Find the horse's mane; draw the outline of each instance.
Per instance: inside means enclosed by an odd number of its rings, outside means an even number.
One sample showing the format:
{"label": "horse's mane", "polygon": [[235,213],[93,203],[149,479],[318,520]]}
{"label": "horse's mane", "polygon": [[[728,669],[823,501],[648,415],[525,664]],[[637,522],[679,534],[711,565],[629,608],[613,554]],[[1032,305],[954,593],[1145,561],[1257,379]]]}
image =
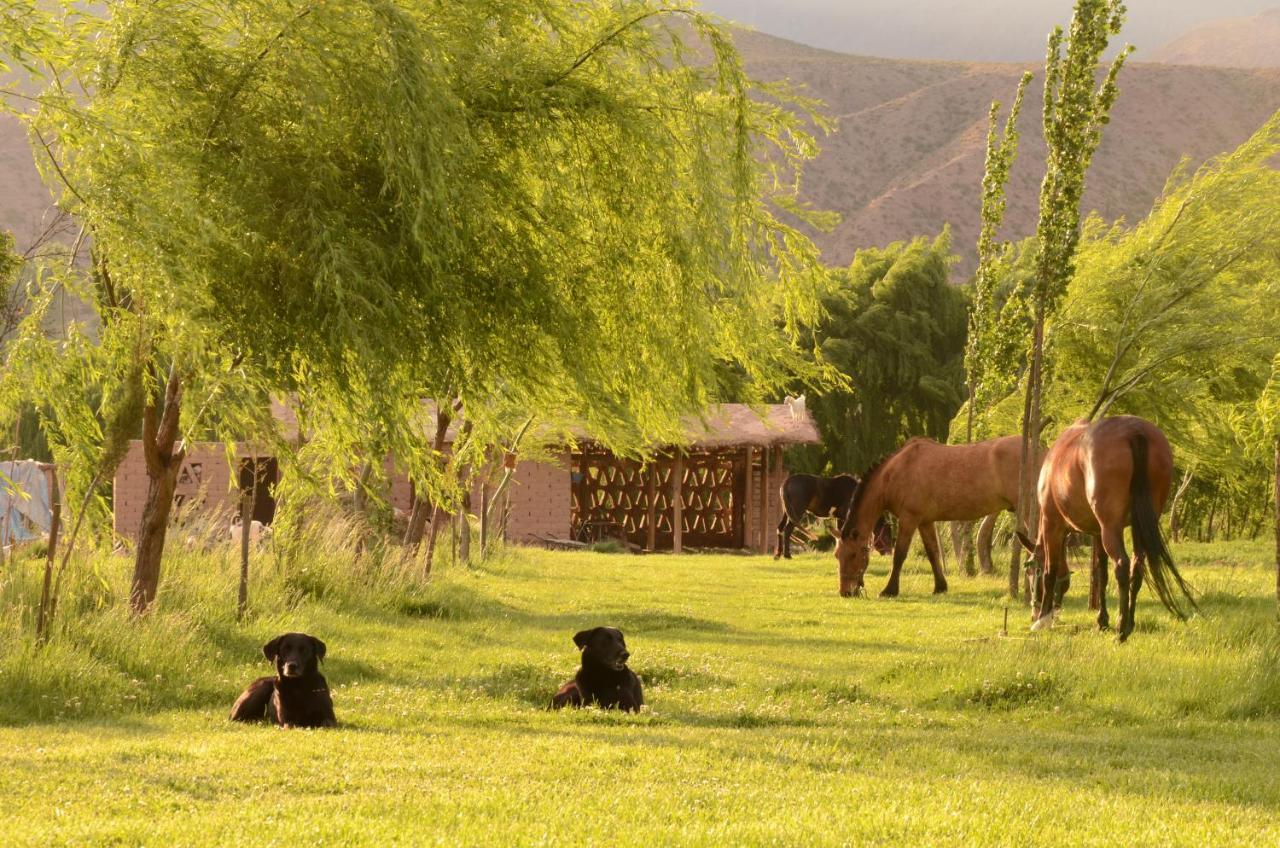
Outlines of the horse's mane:
{"label": "horse's mane", "polygon": [[861,481],[857,486],[849,506],[849,510],[844,522],[840,528],[840,534],[842,538],[848,538],[848,533],[851,528],[869,485],[888,462],[914,443],[921,441],[934,441],[924,437],[913,437],[897,449],[882,457],[871,465],[862,476]]}

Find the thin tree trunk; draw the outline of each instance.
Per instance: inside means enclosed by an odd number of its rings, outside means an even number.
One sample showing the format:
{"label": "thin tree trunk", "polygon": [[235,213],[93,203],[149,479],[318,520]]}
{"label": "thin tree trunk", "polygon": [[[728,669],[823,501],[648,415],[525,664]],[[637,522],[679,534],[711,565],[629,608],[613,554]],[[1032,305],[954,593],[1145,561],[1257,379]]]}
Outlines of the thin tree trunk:
{"label": "thin tree trunk", "polygon": [[237,621],[242,621],[247,612],[249,573],[249,559],[253,509],[256,503],[256,494],[259,477],[259,471],[256,460],[250,460],[252,480],[249,488],[241,492],[241,505],[240,572],[237,605]]}
{"label": "thin tree trunk", "polygon": [[[429,499],[423,497],[415,488],[415,495],[408,526],[403,544],[414,550],[421,544],[428,515],[434,513],[434,509]],[[433,450],[437,461],[443,452],[448,429],[452,421],[452,413],[441,406],[437,411],[437,424],[433,442]]]}
{"label": "thin tree trunk", "polygon": [[469,492],[464,492],[462,500],[462,508],[459,514],[459,561],[464,565],[470,565],[471,557],[471,535],[469,519],[471,500]]}
{"label": "thin tree trunk", "polygon": [[1192,479],[1192,475],[1190,471],[1184,472],[1183,479],[1175,493],[1171,506],[1170,513],[1170,529],[1172,541],[1177,542],[1180,540],[1181,523],[1178,512],[1181,500],[1189,486]]}
{"label": "thin tree trunk", "polygon": [[[1033,331],[1032,354],[1032,365],[1028,389],[1027,417],[1023,437],[1020,473],[1023,487],[1020,493],[1020,499],[1023,503],[1025,524],[1028,533],[1034,540],[1039,538],[1039,507],[1036,489],[1038,474],[1033,460],[1037,453],[1042,417],[1041,413],[1044,343],[1044,313],[1043,298],[1037,297],[1036,313]],[[1031,596],[1031,586],[1027,584],[1023,596],[1028,603],[1036,601]]]}
{"label": "thin tree trunk", "polygon": [[[423,578],[430,576],[439,535],[446,518],[446,513],[438,505],[433,511],[431,528],[428,534],[427,548],[424,561]],[[449,423],[452,417],[452,413],[437,413],[437,443],[441,446],[436,455],[442,459],[442,453],[445,434]],[[470,432],[470,422],[465,422],[453,447],[456,456],[458,446]],[[454,402],[453,413],[459,412],[461,408],[459,402]],[[441,415],[445,416],[442,423]]]}
{"label": "thin tree trunk", "polygon": [[972,534],[972,522],[964,521],[954,521],[949,523],[949,530],[951,538],[953,551],[960,570],[968,576],[975,576],[977,572],[973,555]]}
{"label": "thin tree trunk", "polygon": [[49,478],[51,517],[46,562],[43,578],[41,596],[38,612],[36,633],[38,641],[44,641],[47,636],[47,629],[51,623],[53,598],[52,591],[53,569],[57,550],[61,513],[61,496],[55,467],[42,466]]}
{"label": "thin tree trunk", "polygon": [[143,446],[149,480],[148,494],[141,519],[130,596],[130,603],[134,614],[142,614],[155,599],[159,584],[163,551],[178,473],[185,456],[185,448],[174,449],[178,439],[179,414],[182,394],[182,382],[174,365],[170,370],[163,401],[163,408],[158,409],[155,400],[148,401],[143,414]]}
{"label": "thin tree trunk", "polygon": [[[56,614],[60,593],[61,581],[72,556],[85,513],[102,475],[102,469],[95,473],[86,490],[73,524],[71,533],[64,545],[65,550],[55,578],[47,609],[45,624],[45,630],[48,631]],[[56,486],[56,468],[50,472],[55,479],[51,485]]]}
{"label": "thin tree trunk", "polygon": [[499,537],[505,544],[508,540],[509,521],[511,512],[510,493],[509,487],[503,494],[501,509],[501,519],[499,531]]}
{"label": "thin tree trunk", "polygon": [[479,516],[479,531],[480,557],[482,561],[487,557],[489,546],[489,480],[488,467],[481,486],[481,498]]}
{"label": "thin tree trunk", "polygon": [[977,554],[981,573],[988,575],[994,574],[994,568],[992,552],[994,532],[997,516],[993,514],[984,518],[979,528],[976,544]]}

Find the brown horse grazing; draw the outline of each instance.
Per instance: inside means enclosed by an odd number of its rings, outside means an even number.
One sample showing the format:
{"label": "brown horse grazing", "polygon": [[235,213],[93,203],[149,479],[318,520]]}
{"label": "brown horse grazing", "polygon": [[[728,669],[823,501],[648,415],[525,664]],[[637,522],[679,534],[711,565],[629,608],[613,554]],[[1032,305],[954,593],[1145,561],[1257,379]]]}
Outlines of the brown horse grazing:
{"label": "brown horse grazing", "polygon": [[791,559],[791,541],[793,532],[802,522],[807,511],[820,518],[826,518],[834,515],[840,523],[844,522],[848,507],[858,486],[858,478],[845,474],[828,478],[807,474],[791,474],[778,489],[783,512],[783,516],[777,527],[777,540],[774,557]]}
{"label": "brown horse grazing", "polygon": [[[1197,607],[1165,544],[1159,526],[1159,517],[1168,499],[1173,464],[1171,447],[1161,430],[1149,421],[1133,416],[1115,416],[1091,424],[1082,419],[1066,429],[1048,452],[1040,473],[1038,489],[1040,524],[1035,545],[1019,532],[1023,545],[1033,552],[1044,571],[1044,590],[1034,630],[1052,626],[1056,609],[1070,581],[1065,552],[1066,535],[1071,529],[1094,536],[1114,563],[1120,609],[1119,641],[1125,641],[1133,630],[1137,597],[1147,570],[1162,604],[1182,620],[1186,616],[1175,595],[1181,594],[1193,609]],[[1106,567],[1099,568],[1102,594],[1098,623],[1103,630],[1109,625],[1105,599]],[[1135,556],[1131,565],[1122,534],[1126,524],[1131,526]]]}
{"label": "brown horse grazing", "polygon": [[944,445],[925,438],[914,438],[866,472],[859,486],[836,545],[840,595],[848,597],[861,590],[870,555],[867,548],[876,519],[887,511],[893,513],[899,521],[892,573],[880,596],[889,597],[898,595],[900,573],[914,533],[918,528],[933,571],[935,594],[947,591],[934,521],[970,521],[1016,507],[1021,449],[1020,437],[1010,436],[967,445]]}

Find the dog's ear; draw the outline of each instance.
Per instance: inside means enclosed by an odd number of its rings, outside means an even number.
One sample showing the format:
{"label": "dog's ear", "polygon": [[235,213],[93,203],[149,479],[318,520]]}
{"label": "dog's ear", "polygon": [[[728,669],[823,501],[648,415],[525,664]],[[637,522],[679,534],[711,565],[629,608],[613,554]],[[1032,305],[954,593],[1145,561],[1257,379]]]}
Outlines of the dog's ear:
{"label": "dog's ear", "polygon": [[599,628],[592,628],[592,629],[580,631],[574,635],[573,640],[580,651],[585,648]]}
{"label": "dog's ear", "polygon": [[262,647],[262,651],[267,660],[274,662],[279,652],[279,645],[284,636],[278,636],[267,643]]}
{"label": "dog's ear", "polygon": [[318,661],[322,661],[325,657],[326,653],[326,646],[324,642],[315,637],[310,637],[316,657]]}

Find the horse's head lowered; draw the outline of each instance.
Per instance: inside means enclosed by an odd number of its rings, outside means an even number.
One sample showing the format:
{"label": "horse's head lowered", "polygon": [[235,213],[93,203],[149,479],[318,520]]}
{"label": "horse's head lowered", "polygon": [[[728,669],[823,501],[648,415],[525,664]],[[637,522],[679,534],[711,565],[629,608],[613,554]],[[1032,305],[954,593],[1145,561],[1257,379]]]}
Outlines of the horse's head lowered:
{"label": "horse's head lowered", "polygon": [[835,552],[839,568],[839,591],[841,596],[849,597],[863,592],[863,581],[869,562],[869,546],[872,540],[870,536],[859,533],[851,516],[841,528]]}

